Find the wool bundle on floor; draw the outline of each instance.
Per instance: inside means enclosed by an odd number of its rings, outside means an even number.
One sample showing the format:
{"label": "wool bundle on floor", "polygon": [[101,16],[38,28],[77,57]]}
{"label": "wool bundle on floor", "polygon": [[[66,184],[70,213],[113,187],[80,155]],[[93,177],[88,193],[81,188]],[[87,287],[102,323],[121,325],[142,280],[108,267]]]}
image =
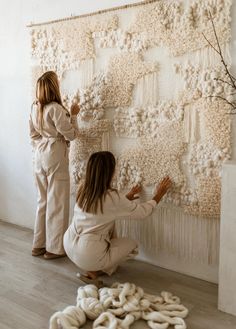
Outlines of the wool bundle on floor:
{"label": "wool bundle on floor", "polygon": [[152,295],[145,293],[142,288],[130,283],[114,283],[110,289],[106,287],[99,289],[93,285],[87,285],[78,289],[76,305],[67,307],[61,312],[57,312],[51,317],[49,329],[72,329],[81,328],[85,323],[87,319],[94,320],[93,325],[93,329],[128,329],[136,321],[140,319],[147,321],[148,326],[153,329],[167,329],[170,325],[177,329],[183,329],[187,328],[184,319],[188,314],[187,308],[181,304],[180,299],[168,292],[162,291],[160,296]]}
{"label": "wool bundle on floor", "polygon": [[[31,33],[33,64],[33,85],[41,73],[47,70],[54,70],[59,75],[64,96],[64,103],[68,108],[72,102],[79,102],[81,110],[78,120],[78,127],[87,129],[87,133],[71,144],[70,159],[71,181],[75,192],[78,183],[84,175],[87,161],[92,152],[102,150],[110,150],[116,155],[118,166],[114,186],[122,191],[140,182],[144,188],[143,198],[151,197],[151,191],[164,175],[169,175],[175,184],[165,198],[164,203],[143,226],[142,224],[123,222],[118,232],[129,234],[137,233],[134,239],[140,237],[145,250],[169,250],[176,255],[208,263],[217,263],[219,232],[220,202],[221,189],[220,178],[222,165],[231,155],[231,128],[228,104],[222,101],[222,97],[230,98],[233,91],[217,54],[207,43],[203,33],[214,47],[216,42],[209,16],[209,11],[213,19],[225,59],[230,64],[229,46],[230,36],[230,16],[231,0],[151,0],[120,8],[105,10],[101,12],[44,23],[32,26]],[[168,223],[170,218],[177,218],[183,230],[178,236]],[[197,244],[185,245],[195,233],[196,219],[199,219]],[[91,130],[97,135],[92,137]]]}

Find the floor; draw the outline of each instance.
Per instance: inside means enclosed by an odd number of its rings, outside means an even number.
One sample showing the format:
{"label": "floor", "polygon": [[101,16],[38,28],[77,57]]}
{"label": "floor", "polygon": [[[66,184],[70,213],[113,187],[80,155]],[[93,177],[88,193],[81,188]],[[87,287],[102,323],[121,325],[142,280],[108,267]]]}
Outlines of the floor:
{"label": "floor", "polygon": [[[66,258],[48,261],[41,258],[31,257],[31,252],[32,231],[0,222],[0,329],[48,329],[48,320],[53,313],[75,303],[77,289],[81,283],[76,277],[76,267]],[[186,322],[189,329],[236,329],[236,317],[231,316],[217,310],[217,285],[166,270],[139,261],[130,261],[120,267],[118,271],[112,278],[104,277],[104,281],[108,285],[114,281],[125,282],[132,282],[144,288],[146,292],[157,294],[163,290],[169,291],[180,297],[183,304],[187,306],[190,312]],[[140,321],[132,325],[134,329],[148,328],[144,322]],[[86,329],[92,328],[91,322],[82,328]]]}

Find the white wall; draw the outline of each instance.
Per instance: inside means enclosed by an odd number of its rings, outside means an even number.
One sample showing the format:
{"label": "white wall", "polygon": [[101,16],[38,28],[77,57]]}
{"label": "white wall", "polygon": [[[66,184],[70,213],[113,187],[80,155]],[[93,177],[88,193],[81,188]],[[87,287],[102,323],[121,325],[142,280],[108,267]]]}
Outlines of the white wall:
{"label": "white wall", "polygon": [[236,250],[235,238],[236,230],[236,208],[235,204],[236,186],[236,162],[231,161],[225,164],[223,168],[222,184],[223,186],[222,203],[221,212],[222,216],[221,225],[220,244],[221,244],[220,252],[219,275],[219,294],[218,305],[219,309],[223,311],[231,314],[236,316],[236,287],[235,283],[236,277],[236,268],[235,264]]}
{"label": "white wall", "polygon": [[[92,0],[86,1],[76,0],[0,0],[0,98],[1,102],[0,113],[0,219],[13,223],[32,228],[34,223],[34,216],[36,205],[36,194],[33,181],[31,161],[31,149],[28,134],[28,115],[30,107],[30,93],[31,89],[30,74],[30,55],[29,32],[25,24],[44,21],[91,12],[105,8],[138,2],[134,0],[108,0],[98,1]],[[162,256],[150,258],[143,254],[143,258],[152,262],[174,270],[185,272],[212,281],[217,281],[217,267],[200,266],[178,260],[170,254],[167,258]],[[236,26],[233,22],[233,41],[232,46],[233,60],[236,55]],[[234,134],[233,150],[236,156],[236,134]],[[232,15],[236,16],[236,4],[234,0]]]}

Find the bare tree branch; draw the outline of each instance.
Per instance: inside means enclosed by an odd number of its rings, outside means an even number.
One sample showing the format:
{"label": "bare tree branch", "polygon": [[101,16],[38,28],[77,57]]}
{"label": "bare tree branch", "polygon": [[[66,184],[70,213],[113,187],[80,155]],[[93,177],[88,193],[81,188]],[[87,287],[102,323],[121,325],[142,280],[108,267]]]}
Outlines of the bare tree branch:
{"label": "bare tree branch", "polygon": [[227,94],[227,96],[231,96],[236,95],[236,92],[232,92],[234,93]]}
{"label": "bare tree branch", "polygon": [[236,113],[236,107],[235,107],[231,109],[231,112],[226,112],[226,114],[233,115],[235,115]]}
{"label": "bare tree branch", "polygon": [[231,82],[235,89],[236,89],[236,86],[235,81],[232,77],[230,72],[229,71],[228,67],[224,59],[221,48],[219,40],[217,35],[215,26],[211,12],[209,10],[209,14],[210,20],[212,25],[215,38],[217,43],[218,49],[217,51],[215,47],[212,48],[215,49],[220,56],[221,57],[221,61],[224,66],[225,70],[231,81]]}
{"label": "bare tree branch", "polygon": [[230,75],[233,80],[236,81],[236,79],[232,74],[231,75],[229,71],[229,73]]}
{"label": "bare tree branch", "polygon": [[231,86],[232,87],[233,87],[235,86],[231,84],[231,83],[220,78],[214,78],[214,80],[219,81],[220,81]]}
{"label": "bare tree branch", "polygon": [[229,101],[225,98],[221,96],[217,95],[214,96],[212,95],[206,97],[209,98],[217,98],[223,100],[227,103],[232,107],[235,109],[236,105],[236,104],[233,103]]}
{"label": "bare tree branch", "polygon": [[220,55],[220,53],[212,44],[207,38],[203,32],[202,34],[203,36],[209,45]]}
{"label": "bare tree branch", "polygon": [[[219,81],[220,81],[224,84],[230,85],[233,90],[235,90],[235,91],[225,97],[232,96],[236,95],[236,82],[236,78],[231,74],[227,64],[226,63],[217,34],[212,14],[209,10],[208,12],[210,21],[211,21],[212,26],[214,35],[216,42],[216,46],[211,43],[206,36],[202,32],[203,37],[204,37],[208,44],[220,57],[221,62],[223,65],[225,71],[225,75],[227,76],[226,80],[219,78],[214,78],[214,80]],[[216,95],[214,96],[212,95],[207,97],[212,98],[217,98],[222,100],[228,104],[231,108],[231,113],[229,114],[236,114],[236,101],[231,102],[226,98],[222,96]],[[228,77],[229,81],[226,81]]]}

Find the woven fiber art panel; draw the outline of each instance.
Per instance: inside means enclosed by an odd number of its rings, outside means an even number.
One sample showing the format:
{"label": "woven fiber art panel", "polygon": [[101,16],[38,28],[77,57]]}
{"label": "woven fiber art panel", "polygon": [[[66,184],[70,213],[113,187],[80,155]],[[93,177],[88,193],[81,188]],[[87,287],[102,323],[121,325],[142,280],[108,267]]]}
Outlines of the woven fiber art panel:
{"label": "woven fiber art panel", "polygon": [[228,79],[219,60],[204,38],[203,33],[214,46],[216,42],[209,17],[209,10],[214,20],[220,43],[226,57],[230,38],[230,0],[197,0],[190,2],[157,0],[114,10],[110,10],[95,14],[35,25],[31,27],[32,65],[32,76],[33,84],[42,73],[48,70],[55,70],[61,80],[64,104],[69,107],[72,102],[79,102],[81,110],[78,120],[78,126],[83,127],[85,132],[81,138],[72,142],[70,154],[70,167],[72,183],[75,187],[83,176],[87,160],[93,151],[109,149],[117,156],[117,168],[114,184],[120,191],[140,182],[146,188],[152,190],[164,175],[169,175],[175,184],[163,200],[168,205],[180,208],[185,212],[195,216],[218,218],[220,214],[220,178],[222,163],[231,157],[231,129],[228,104],[222,100],[211,96],[225,97],[231,93],[231,87],[222,81]]}

